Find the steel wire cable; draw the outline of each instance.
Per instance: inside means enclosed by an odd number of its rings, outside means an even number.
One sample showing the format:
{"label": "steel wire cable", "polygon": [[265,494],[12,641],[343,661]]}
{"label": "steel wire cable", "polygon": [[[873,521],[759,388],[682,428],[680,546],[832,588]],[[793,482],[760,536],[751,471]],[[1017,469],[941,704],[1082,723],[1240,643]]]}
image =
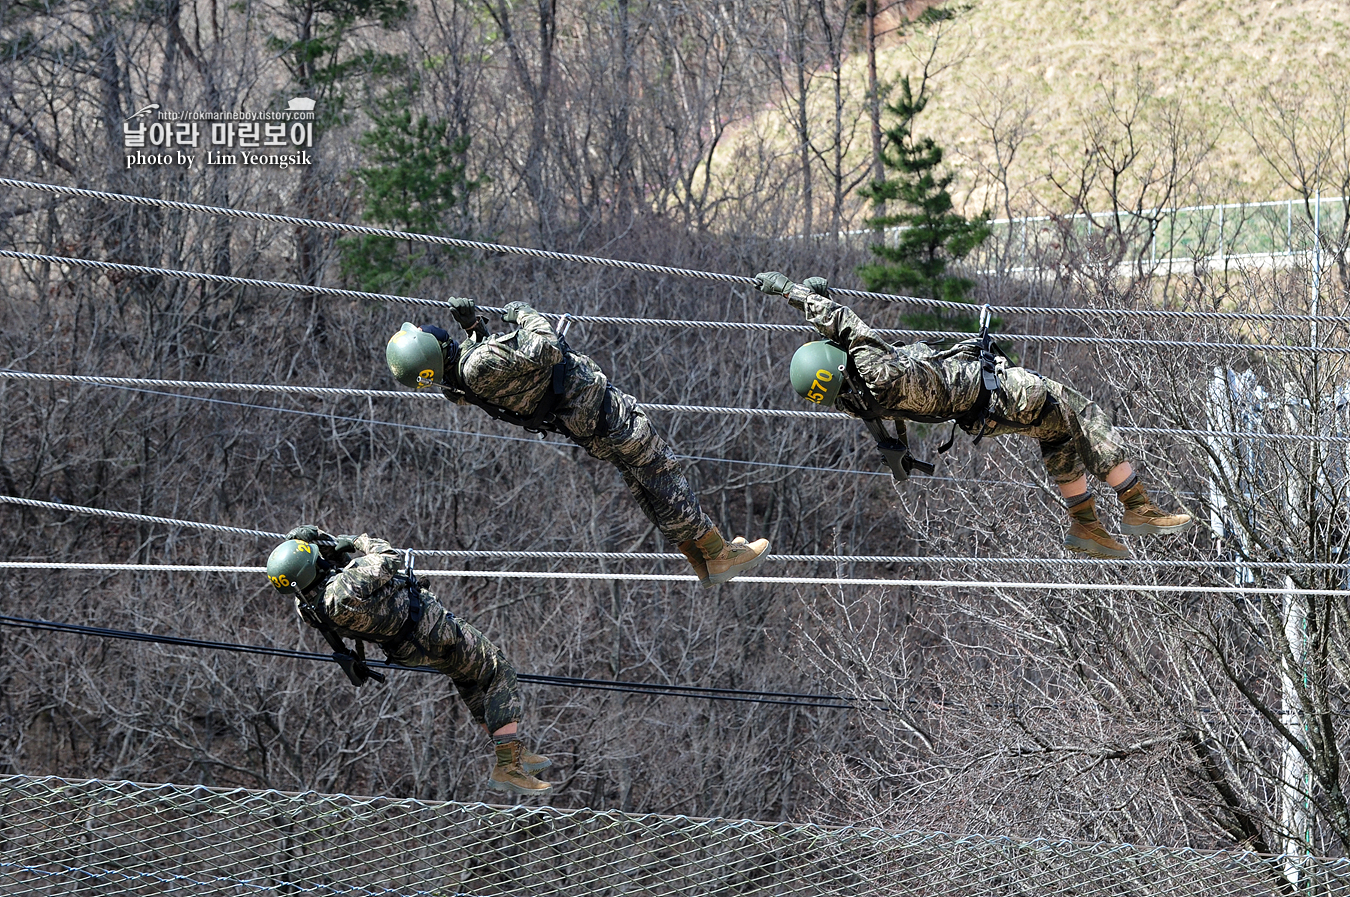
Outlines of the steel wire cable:
{"label": "steel wire cable", "polygon": [[[0,257],[101,270],[272,289],[284,292],[331,295],[362,300],[443,308],[449,307],[449,300],[436,300],[223,275],[0,249]],[[1008,342],[1020,341],[1038,344],[1090,345],[1101,343],[1159,348],[1220,349],[1226,351],[1259,351],[1276,353],[1350,355],[1350,347],[1161,340],[1113,336],[1080,336],[1002,333],[999,338]],[[576,322],[618,325],[771,332],[816,333],[815,328],[807,325],[673,319],[632,318],[549,312],[542,315],[555,319],[567,317]],[[916,339],[954,340],[972,337],[969,332],[889,329],[875,329],[880,336]],[[504,309],[491,306],[477,306],[480,310],[501,315]]]}
{"label": "steel wire cable", "polygon": [[[905,588],[977,588],[984,591],[1037,591],[1132,592],[1155,594],[1263,596],[1290,596],[1295,595],[1344,598],[1350,595],[1350,589],[1324,589],[1239,586],[1081,582],[965,580],[901,578],[892,579],[872,578],[738,575],[728,583],[743,584],[843,586],[867,586]],[[418,569],[418,576],[464,579],[581,580],[615,582],[653,582],[696,583],[698,577],[688,574],[652,574],[609,572],[596,573],[557,571]],[[64,570],[95,573],[149,572],[266,574],[266,567],[218,565],[93,563],[25,559],[0,562],[0,569],[41,570]]]}
{"label": "steel wire cable", "polygon": [[[41,373],[0,369],[0,379],[78,383],[102,386],[134,386],[308,395],[336,397],[442,399],[442,395],[434,392],[379,390],[337,387],[320,387],[200,381],[164,380],[144,378],[120,378],[84,375]],[[638,402],[644,410],[678,413],[816,420],[852,420],[852,416],[842,412],[724,406],[708,406]],[[1350,443],[1350,436],[1276,433],[1250,430],[1222,430],[1122,426],[1114,428],[1119,432],[1143,435],[1169,435],[1215,437],[1231,439],[1289,442]]]}
{"label": "steel wire cable", "polygon": [[[778,692],[691,686],[518,673],[517,677],[521,682],[551,686],[748,703],[780,704],[831,709],[855,709],[848,699],[837,696],[790,692]],[[23,629],[98,637],[284,658],[336,663],[334,655],[283,648],[159,635],[134,631],[0,615],[0,625]],[[370,667],[445,675],[432,667],[402,665],[368,658],[365,663]]]}
{"label": "steel wire cable", "polygon": [[[770,554],[768,561],[841,564],[854,563],[902,564],[976,564],[982,566],[993,566],[1061,564],[1099,568],[1104,564],[1128,567],[1199,568],[1233,569],[1239,567],[1295,571],[1337,570],[1350,572],[1350,563],[1322,563],[1244,559],[1222,560],[1110,559],[1031,557],[892,556],[886,555],[796,555]],[[416,549],[416,554],[451,559],[584,560],[613,561],[644,560],[688,563],[681,553],[629,552],[445,549]],[[4,495],[0,495],[0,503],[41,509],[229,533],[271,539],[283,539],[285,534],[217,525],[182,519],[159,517]]]}
{"label": "steel wire cable", "polygon": [[[0,177],[0,186],[123,203],[307,227],[332,231],[382,237],[496,253],[525,256],[721,282],[740,286],[755,286],[754,278],[750,277],[538,249],[268,213],[100,191]],[[1271,314],[1251,312],[1202,312],[1129,309],[998,306],[988,307],[992,314],[1061,315],[1080,317],[1130,317],[1152,319],[1254,320],[1264,321],[1350,323],[1350,316]],[[831,287],[838,295],[905,303],[970,313],[972,304]],[[335,292],[312,287],[316,292]]]}
{"label": "steel wire cable", "polygon": [[[112,388],[174,399],[319,418],[328,421],[339,421],[371,426],[381,426],[430,433],[465,436],[530,445],[580,449],[575,443],[549,441],[536,437],[522,437],[380,420],[374,418],[339,415],[328,412],[313,411],[160,391],[137,387],[103,384]],[[868,477],[891,477],[886,470],[867,470],[728,458],[676,453],[678,460],[697,461],[801,472],[838,473]],[[924,474],[916,481],[923,483],[963,483],[977,482],[983,486],[998,486],[1042,491],[1045,485],[1035,482],[998,480],[984,478],[956,477]],[[1194,493],[1177,492],[1178,497],[1187,496],[1194,498]]]}

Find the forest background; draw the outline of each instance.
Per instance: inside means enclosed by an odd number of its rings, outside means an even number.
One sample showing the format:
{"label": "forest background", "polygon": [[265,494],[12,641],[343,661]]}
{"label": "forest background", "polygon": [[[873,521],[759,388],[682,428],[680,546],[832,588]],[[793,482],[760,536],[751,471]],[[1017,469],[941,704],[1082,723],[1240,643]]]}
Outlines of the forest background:
{"label": "forest background", "polygon": [[[870,241],[861,189],[878,173],[872,111],[904,75],[931,93],[916,131],[946,147],[959,209],[972,216],[1044,218],[1000,229],[964,264],[976,301],[1049,310],[1001,320],[1002,343],[1018,360],[1091,393],[1123,427],[1266,431],[1316,440],[1132,433],[1150,485],[1203,523],[1190,537],[1131,545],[1142,566],[1062,561],[1062,511],[1027,440],[959,440],[933,476],[894,491],[860,425],[654,412],[713,517],[728,531],[770,537],[776,553],[841,555],[839,562],[770,562],[767,574],[1066,583],[1060,588],[696,585],[680,582],[439,579],[432,588],[530,673],[852,696],[855,710],[715,702],[528,686],[529,738],[554,758],[555,804],[710,816],[857,821],[923,828],[1344,854],[1350,846],[1345,780],[1347,661],[1343,596],[1258,590],[1345,588],[1347,381],[1343,355],[1287,347],[1346,347],[1346,210],[1350,179],[1346,12],[1335,3],[984,2],[915,24],[920,8],[822,0],[560,3],[470,0],[60,0],[0,4],[0,171],[5,177],[468,237],[744,275],[771,268],[854,287]],[[0,490],[9,495],[276,531],[308,521],[418,549],[667,551],[610,469],[556,439],[538,440],[449,403],[198,395],[0,380]],[[357,693],[333,666],[8,629],[0,633],[0,772],[479,800],[486,747],[446,683],[408,672]],[[535,305],[540,311],[704,321],[797,322],[790,309],[743,286],[369,240],[335,240],[316,231],[6,188],[0,198],[4,248],[290,282]],[[14,370],[389,389],[382,345],[403,319],[437,322],[424,309],[4,260],[0,345]],[[3,570],[5,615],[320,651],[322,645],[260,576],[31,570]],[[568,338],[646,402],[801,409],[785,378],[793,334],[581,325]],[[296,95],[316,100],[313,164],[285,169],[232,165],[127,165],[123,125],[150,102],[174,111],[281,110]],[[272,546],[265,541],[0,506],[9,560],[257,565]],[[1289,199],[1287,253],[1235,259],[1217,222],[1200,224],[1183,264],[1157,262],[1167,207]],[[1341,321],[1094,317],[1053,310],[1091,307],[1338,315]],[[678,560],[603,563],[590,572],[686,572]],[[870,300],[856,307],[877,326],[899,327],[906,306]],[[914,444],[931,456],[947,428],[922,428]],[[575,562],[517,561],[518,570],[576,570]],[[1132,591],[1126,584],[1200,586],[1200,592]],[[936,559],[883,563],[848,560],[862,554]]]}

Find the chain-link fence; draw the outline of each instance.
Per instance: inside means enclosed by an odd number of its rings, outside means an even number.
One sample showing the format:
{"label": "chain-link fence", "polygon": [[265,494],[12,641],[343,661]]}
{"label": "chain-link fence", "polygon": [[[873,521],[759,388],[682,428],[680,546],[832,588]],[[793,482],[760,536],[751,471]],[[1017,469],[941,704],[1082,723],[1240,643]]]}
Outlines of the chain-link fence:
{"label": "chain-link fence", "polygon": [[530,807],[513,807],[301,793],[8,776],[0,779],[0,893],[7,895],[257,895],[262,894],[582,897],[586,895],[774,895],[920,895],[924,897],[1092,895],[1151,897],[1158,895],[1350,895],[1350,861],[1261,856],[1256,854],[921,833]]}

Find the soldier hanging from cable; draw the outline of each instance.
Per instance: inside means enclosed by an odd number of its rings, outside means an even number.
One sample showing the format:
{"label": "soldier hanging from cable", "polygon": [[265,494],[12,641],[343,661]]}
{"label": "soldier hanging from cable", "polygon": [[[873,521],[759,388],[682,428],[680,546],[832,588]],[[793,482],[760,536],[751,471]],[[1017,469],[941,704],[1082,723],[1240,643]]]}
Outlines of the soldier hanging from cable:
{"label": "soldier hanging from cable", "polygon": [[388,340],[387,364],[398,382],[416,389],[439,387],[446,398],[460,404],[474,404],[496,417],[534,432],[559,432],[596,458],[614,464],[647,518],[687,557],[704,587],[725,582],[758,566],[766,558],[770,544],[764,538],[749,542],[740,536],[728,542],[705,513],[669,447],[633,398],[612,385],[593,359],[573,351],[542,315],[522,301],[507,304],[503,320],[518,325],[514,332],[491,336],[472,299],[450,299],[452,315],[469,336],[460,344],[439,326],[406,324]]}
{"label": "soldier hanging from cable", "polygon": [[[987,435],[1022,434],[1039,440],[1043,463],[1062,494],[1071,524],[1064,545],[1071,550],[1101,558],[1125,558],[1129,552],[1100,522],[1086,477],[1088,471],[1114,489],[1124,506],[1121,529],[1131,535],[1174,533],[1189,527],[1190,515],[1165,513],[1152,502],[1129,462],[1120,437],[1098,405],[1072,388],[1021,367],[1011,366],[989,338],[986,321],[978,339],[963,340],[950,350],[936,351],[926,343],[892,346],[879,336],[850,309],[831,300],[825,278],[813,277],[798,285],[777,271],[756,275],[757,288],[766,293],[785,296],[826,339],[801,346],[792,359],[790,375],[797,393],[818,404],[837,407],[863,420],[874,436],[898,484],[914,469],[932,473],[932,465],[914,459],[908,451],[905,421],[933,423],[951,421],[978,440]],[[894,438],[884,429],[883,420],[897,421]]]}
{"label": "soldier hanging from cable", "polygon": [[[488,732],[495,746],[496,763],[486,784],[493,790],[524,795],[544,794],[552,787],[533,774],[552,766],[551,761],[526,749],[518,731],[523,708],[514,667],[478,629],[454,616],[414,575],[411,552],[399,552],[386,541],[367,535],[334,537],[311,525],[303,525],[287,533],[287,539],[272,551],[267,562],[267,577],[278,590],[293,595],[300,618],[323,634],[347,676],[358,687],[371,678],[381,682],[385,677],[365,664],[364,642],[379,644],[391,662],[405,667],[428,666],[450,676],[475,722]],[[349,649],[343,639],[354,639],[355,649]]]}

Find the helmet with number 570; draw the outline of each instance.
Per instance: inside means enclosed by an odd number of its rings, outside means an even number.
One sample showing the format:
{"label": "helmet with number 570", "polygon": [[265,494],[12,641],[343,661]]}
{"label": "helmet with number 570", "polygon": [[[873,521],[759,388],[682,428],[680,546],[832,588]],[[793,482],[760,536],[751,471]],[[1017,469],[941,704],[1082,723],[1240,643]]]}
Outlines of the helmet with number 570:
{"label": "helmet with number 570", "polygon": [[795,391],[807,400],[823,406],[833,406],[844,384],[847,355],[844,349],[833,342],[825,340],[817,340],[804,345],[795,352],[790,365],[790,378]]}
{"label": "helmet with number 570", "polygon": [[290,539],[277,546],[270,554],[266,567],[268,579],[277,589],[286,592],[300,592],[312,585],[318,576],[318,564],[319,554],[316,547],[302,540]]}
{"label": "helmet with number 570", "polygon": [[418,389],[440,384],[444,371],[444,355],[439,341],[431,334],[423,331],[413,324],[404,322],[400,330],[391,335],[386,348],[386,358],[388,366],[395,378],[405,386]]}

